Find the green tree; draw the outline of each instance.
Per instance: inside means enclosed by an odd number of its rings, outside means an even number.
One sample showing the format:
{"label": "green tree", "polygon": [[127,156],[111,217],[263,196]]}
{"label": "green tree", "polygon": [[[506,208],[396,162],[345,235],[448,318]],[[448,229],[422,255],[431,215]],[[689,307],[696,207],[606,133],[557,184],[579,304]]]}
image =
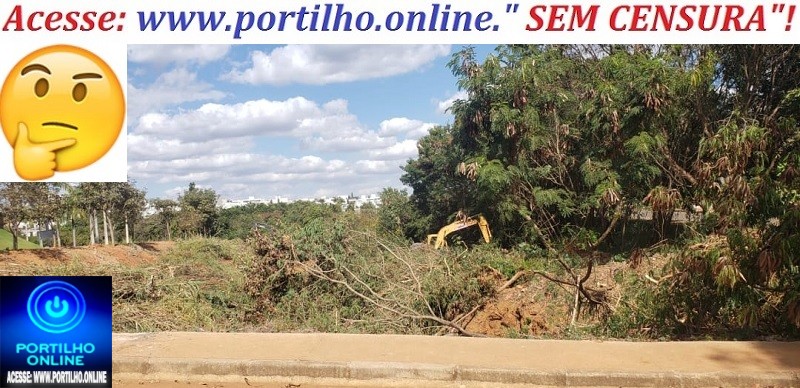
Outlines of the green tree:
{"label": "green tree", "polygon": [[[54,233],[52,239],[52,246],[56,247],[60,247],[61,243],[60,230],[60,217],[63,211],[64,201],[60,191],[60,184],[46,183],[38,194],[40,196],[36,201],[38,204],[35,210],[35,219],[39,226],[40,230],[52,231]],[[39,239],[40,246],[43,246],[43,240]]]}
{"label": "green tree", "polygon": [[[755,46],[713,46],[713,54],[718,57],[716,79],[720,120],[709,125],[697,148],[697,189],[695,195],[715,210],[709,221],[712,232],[720,232],[725,238],[702,249],[687,251],[674,265],[676,273],[690,271],[694,276],[677,278],[672,287],[663,290],[666,303],[664,315],[678,313],[686,315],[686,321],[676,326],[676,332],[691,333],[706,327],[720,327],[764,333],[790,333],[789,326],[800,328],[800,258],[797,254],[800,249],[800,162],[800,49],[796,46],[759,45]],[[706,307],[699,312],[696,307],[699,303]]]}
{"label": "green tree", "polygon": [[116,244],[115,224],[114,220],[117,215],[122,212],[124,200],[124,193],[132,187],[130,183],[126,182],[90,182],[80,184],[81,192],[84,196],[85,206],[89,215],[90,221],[93,225],[94,236],[92,242],[99,240],[99,230],[98,212],[102,219],[102,233],[104,245],[112,245]]}
{"label": "green tree", "polygon": [[170,199],[160,199],[158,198],[151,201],[152,206],[156,209],[158,217],[162,218],[165,229],[165,236],[169,242],[172,240],[172,227],[171,223],[177,215],[178,202]]}
{"label": "green tree", "polygon": [[[800,285],[798,251],[800,145],[800,49],[795,46],[610,45],[596,46],[510,46],[502,46],[480,63],[469,46],[454,55],[449,65],[466,97],[451,108],[456,120],[449,129],[437,130],[419,142],[420,156],[406,164],[403,181],[414,189],[412,204],[423,214],[445,217],[459,207],[486,213],[500,242],[506,245],[534,241],[551,251],[569,247],[571,251],[619,249],[608,242],[623,241],[631,218],[648,207],[653,213],[650,243],[657,239],[680,244],[672,215],[685,208],[702,208],[704,215],[698,230],[724,236],[720,245],[705,250],[691,249],[672,265],[677,273],[690,273],[664,290],[665,316],[688,315],[685,327],[749,327],[767,330],[771,322],[800,324]],[[463,206],[438,202],[455,192]]]}
{"label": "green tree", "polygon": [[51,187],[48,183],[34,182],[25,182],[23,183],[0,183],[0,213],[2,213],[4,225],[12,233],[12,247],[14,250],[18,249],[18,239],[24,225],[30,226],[34,223],[40,222],[50,217],[49,210],[53,205],[47,202],[53,199],[53,192]]}
{"label": "green tree", "polygon": [[[379,229],[386,233],[399,236],[412,237],[425,233],[425,229],[419,230],[422,223],[415,208],[412,204],[406,190],[401,190],[393,188],[384,188],[380,194],[381,206],[377,209]],[[421,237],[417,237],[415,241],[423,241]]]}
{"label": "green tree", "polygon": [[124,223],[125,237],[125,244],[131,244],[131,227],[139,221],[146,206],[146,193],[142,190],[136,188],[134,182],[126,182],[119,185],[120,192],[119,203],[117,204],[118,212],[122,214]]}
{"label": "green tree", "polygon": [[[89,225],[90,244],[94,244],[99,243],[100,235],[98,217],[98,210],[100,210],[102,216],[102,209],[105,205],[105,197],[102,183],[92,182],[85,182],[78,185],[78,193],[80,196],[80,203],[87,217]],[[106,244],[108,243],[107,232],[107,228],[104,227],[104,240]]]}
{"label": "green tree", "polygon": [[[454,55],[449,65],[467,97],[451,106],[456,120],[450,128],[437,128],[419,142],[420,157],[407,163],[402,181],[414,189],[413,203],[421,213],[431,215],[432,226],[448,222],[456,211],[463,210],[468,214],[485,213],[491,219],[498,238],[507,244],[533,239],[552,249],[552,240],[594,249],[615,233],[616,227],[626,214],[637,210],[653,188],[660,187],[683,194],[676,198],[689,198],[696,179],[690,172],[697,157],[697,143],[703,132],[699,127],[718,118],[713,113],[696,120],[692,111],[713,111],[714,56],[705,47],[618,46],[501,46],[481,64],[469,46]],[[668,216],[684,202],[651,203]]]}
{"label": "green tree", "polygon": [[[475,187],[466,175],[458,173],[465,153],[461,147],[454,139],[454,129],[449,126],[439,126],[430,130],[429,134],[421,139],[418,144],[418,158],[409,161],[403,167],[404,173],[401,177],[401,182],[410,187],[413,193],[410,197],[410,202],[416,210],[414,227],[406,229],[406,236],[417,241],[422,241],[428,233],[449,222],[454,214],[463,209],[471,214],[489,211],[483,204],[475,202]],[[383,192],[395,197],[398,192]]]}
{"label": "green tree", "polygon": [[376,212],[377,208],[372,202],[366,202],[360,207],[360,211],[366,213],[372,213]]}
{"label": "green tree", "polygon": [[66,184],[62,187],[65,193],[63,194],[64,200],[64,210],[70,224],[72,243],[72,247],[77,247],[77,231],[76,220],[81,219],[86,217],[82,208],[82,195],[80,186],[72,184]]}
{"label": "green tree", "polygon": [[198,234],[204,236],[210,236],[215,234],[216,223],[218,215],[217,202],[219,197],[213,189],[207,188],[198,188],[194,182],[189,184],[188,189],[182,193],[178,199],[179,207],[180,205],[179,228],[186,234]]}
{"label": "green tree", "polygon": [[259,203],[257,204],[249,204],[242,206],[238,206],[220,210],[217,224],[218,236],[226,238],[246,238],[249,234],[254,226],[267,223],[271,213],[275,213],[278,206]]}

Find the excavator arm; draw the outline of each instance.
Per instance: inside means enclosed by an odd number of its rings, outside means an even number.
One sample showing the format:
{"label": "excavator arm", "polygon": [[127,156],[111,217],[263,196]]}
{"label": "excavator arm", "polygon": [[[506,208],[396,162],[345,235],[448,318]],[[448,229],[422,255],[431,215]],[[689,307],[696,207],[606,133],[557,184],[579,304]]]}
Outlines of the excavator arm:
{"label": "excavator arm", "polygon": [[477,225],[479,228],[485,242],[490,243],[492,237],[488,222],[482,215],[478,215],[477,218],[473,217],[468,218],[454,222],[443,227],[435,234],[429,234],[427,237],[427,243],[434,246],[435,249],[439,249],[447,245],[446,238],[451,233]]}

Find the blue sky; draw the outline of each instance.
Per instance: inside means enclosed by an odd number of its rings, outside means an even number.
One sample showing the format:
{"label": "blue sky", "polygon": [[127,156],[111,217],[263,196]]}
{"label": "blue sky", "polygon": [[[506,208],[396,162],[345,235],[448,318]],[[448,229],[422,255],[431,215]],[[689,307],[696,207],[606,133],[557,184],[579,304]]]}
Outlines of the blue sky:
{"label": "blue sky", "polygon": [[[378,193],[384,187],[402,187],[399,179],[404,161],[416,157],[416,142],[434,125],[452,123],[452,116],[443,110],[455,99],[463,96],[446,64],[463,45],[289,45],[285,46],[163,45],[139,45],[128,47],[128,176],[148,191],[148,197],[176,197],[190,182],[212,188],[226,199],[282,196],[294,199],[333,195]],[[491,52],[494,46],[477,46],[480,58]]]}

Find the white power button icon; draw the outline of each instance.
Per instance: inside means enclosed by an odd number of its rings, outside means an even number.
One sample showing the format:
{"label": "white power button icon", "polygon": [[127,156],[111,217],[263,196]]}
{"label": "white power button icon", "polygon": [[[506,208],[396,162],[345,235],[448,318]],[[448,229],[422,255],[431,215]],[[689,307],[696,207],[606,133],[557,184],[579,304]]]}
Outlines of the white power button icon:
{"label": "white power button icon", "polygon": [[[60,318],[67,314],[69,310],[69,304],[67,300],[61,301],[59,295],[55,295],[54,300],[48,300],[45,306],[45,310],[48,315],[54,318]],[[56,309],[60,309],[60,311],[53,311],[53,305]]]}
{"label": "white power button icon", "polygon": [[86,313],[86,302],[81,292],[73,285],[64,281],[54,280],[43,283],[33,290],[28,298],[27,309],[28,315],[34,325],[43,331],[56,334],[68,332],[80,324]]}

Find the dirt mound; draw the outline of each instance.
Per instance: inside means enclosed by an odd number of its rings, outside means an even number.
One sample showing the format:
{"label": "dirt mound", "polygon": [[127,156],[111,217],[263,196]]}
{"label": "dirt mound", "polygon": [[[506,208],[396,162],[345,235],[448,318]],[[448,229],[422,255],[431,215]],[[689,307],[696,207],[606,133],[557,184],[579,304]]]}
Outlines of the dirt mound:
{"label": "dirt mound", "polygon": [[72,261],[95,264],[120,264],[132,267],[151,263],[157,260],[160,253],[167,250],[174,245],[173,242],[149,242],[136,244],[111,246],[95,245],[72,248],[72,247],[29,249],[0,252],[0,274],[14,273],[16,268],[23,265],[50,265],[54,263],[66,263]]}
{"label": "dirt mound", "polygon": [[[516,286],[504,288],[477,310],[473,316],[466,323],[466,330],[491,336],[503,337],[516,335],[525,336],[541,335],[550,331],[550,326],[545,318],[547,301],[541,298],[543,290],[540,284],[533,282],[519,282]],[[483,282],[493,283],[495,288],[503,287],[506,280],[497,270],[486,271],[480,275]]]}
{"label": "dirt mound", "polygon": [[[558,335],[568,327],[570,320],[575,288],[552,282],[540,276],[527,273],[518,280],[514,286],[502,290],[480,307],[471,317],[464,320],[466,331],[499,337]],[[593,290],[603,293],[611,309],[617,308],[626,286],[624,279],[631,277],[647,278],[654,271],[658,272],[668,261],[667,255],[656,254],[645,258],[635,252],[626,261],[609,261],[595,265],[590,277],[586,281],[585,286]],[[607,310],[595,310],[583,303],[579,320],[583,324],[600,319]],[[508,280],[497,271],[487,271],[480,276],[483,281],[490,282],[499,288]],[[585,272],[585,268],[577,268],[574,270],[582,276]],[[568,281],[568,276],[563,275],[555,277]]]}
{"label": "dirt mound", "polygon": [[548,326],[542,314],[541,306],[532,301],[520,301],[512,299],[503,299],[489,302],[477,312],[466,328],[469,331],[500,337],[512,334],[526,335],[538,335],[548,331]]}

